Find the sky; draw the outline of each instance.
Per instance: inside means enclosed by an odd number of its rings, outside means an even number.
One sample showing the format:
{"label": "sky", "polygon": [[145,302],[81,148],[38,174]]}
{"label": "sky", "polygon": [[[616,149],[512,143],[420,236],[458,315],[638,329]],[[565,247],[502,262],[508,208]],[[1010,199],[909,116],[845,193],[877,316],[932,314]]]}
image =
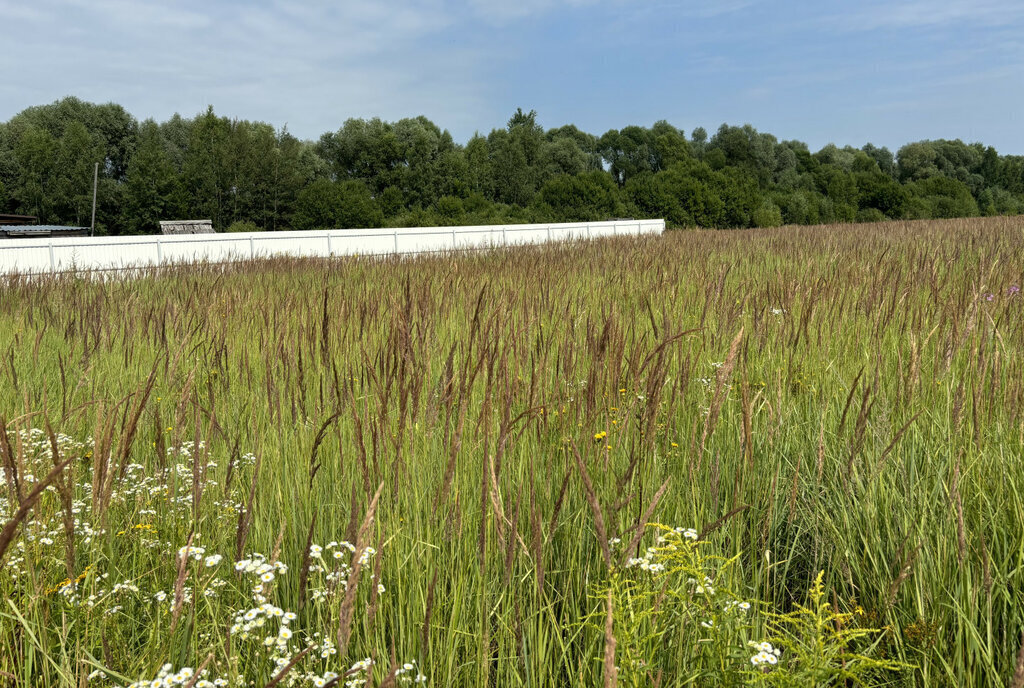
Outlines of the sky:
{"label": "sky", "polygon": [[898,147],[920,139],[955,138],[993,145],[1001,153],[1024,154],[1024,3],[1020,0],[896,0],[764,2],[749,0],[250,0],[0,0],[0,122],[26,108],[73,95],[91,102],[118,102],[139,119],[195,115],[211,104],[219,115],[268,122],[309,140],[339,128],[348,117],[395,119],[424,114],[459,140],[503,126],[517,107],[535,111],[545,128],[571,123],[596,135],[632,124],[648,126],[663,118],[689,134],[700,125],[712,135],[720,124],[750,124],[783,140],[799,139],[815,150],[827,143]]}

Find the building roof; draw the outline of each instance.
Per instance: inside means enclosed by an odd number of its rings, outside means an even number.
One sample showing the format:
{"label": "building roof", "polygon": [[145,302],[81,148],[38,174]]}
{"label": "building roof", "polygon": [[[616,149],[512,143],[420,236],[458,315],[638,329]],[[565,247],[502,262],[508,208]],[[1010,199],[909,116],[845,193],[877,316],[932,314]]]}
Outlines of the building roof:
{"label": "building roof", "polygon": [[10,237],[32,237],[58,235],[85,235],[90,231],[88,227],[83,227],[52,225],[0,225],[0,236]]}
{"label": "building roof", "polygon": [[0,214],[0,225],[24,225],[35,224],[39,219],[35,216],[8,214]]}
{"label": "building roof", "polygon": [[161,233],[165,235],[200,234],[215,233],[212,224],[212,220],[175,220],[171,221],[160,221]]}

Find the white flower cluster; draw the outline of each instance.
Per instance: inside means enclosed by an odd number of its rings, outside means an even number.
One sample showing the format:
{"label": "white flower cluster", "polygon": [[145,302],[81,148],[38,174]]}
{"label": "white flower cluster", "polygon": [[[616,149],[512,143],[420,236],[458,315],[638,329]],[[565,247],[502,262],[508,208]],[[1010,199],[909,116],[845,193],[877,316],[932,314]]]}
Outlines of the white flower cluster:
{"label": "white flower cluster", "polygon": [[[142,680],[131,683],[127,688],[172,688],[187,685],[195,676],[195,671],[189,667],[183,667],[175,673],[170,663],[163,665],[156,678],[149,680]],[[229,685],[228,679],[218,678],[212,680],[201,678],[193,684],[195,688],[221,688]],[[203,675],[208,674],[204,670]]]}
{"label": "white flower cluster", "polygon": [[[351,572],[352,562],[346,561],[347,557],[355,554],[356,546],[349,541],[330,541],[325,547],[318,544],[310,544],[309,554],[312,561],[308,572],[315,574],[324,573],[324,580],[326,587],[311,587],[310,594],[313,601],[325,600],[338,590],[343,591],[347,589],[347,580]],[[361,566],[368,566],[372,558],[378,552],[372,547],[366,547],[360,555],[359,560]],[[378,594],[383,594],[385,590],[384,586],[377,582],[377,588]],[[375,575],[371,575],[371,580],[375,579]]]}
{"label": "white flower cluster", "polygon": [[750,603],[743,601],[729,600],[724,603],[724,611],[728,612],[734,609],[738,609],[743,612],[749,611],[751,607]]}
{"label": "white flower cluster", "polygon": [[263,595],[266,590],[265,586],[275,580],[276,576],[287,572],[288,568],[282,561],[268,562],[265,556],[259,553],[255,553],[248,558],[239,561],[234,564],[235,571],[256,576],[258,580],[252,591],[254,598],[257,602],[262,603],[267,602]]}
{"label": "white flower cluster", "polygon": [[184,441],[179,444],[178,447],[169,447],[165,450],[168,456],[181,456],[189,458],[198,448],[198,451],[203,451],[206,446],[205,441],[200,440],[197,445],[192,441]]}
{"label": "white flower cluster", "polygon": [[626,568],[636,567],[654,573],[665,571],[665,567],[663,563],[656,561],[659,547],[668,550],[676,550],[676,538],[696,541],[698,537],[697,531],[692,528],[676,527],[668,537],[659,534],[655,540],[657,547],[648,547],[643,557],[632,557],[626,560]]}
{"label": "white flower cluster", "polygon": [[[293,612],[287,612],[269,603],[265,603],[259,606],[254,607],[244,612],[239,612],[234,618],[234,622],[231,628],[232,635],[237,635],[242,639],[248,639],[253,631],[264,627],[268,620],[275,619],[280,622],[281,630],[286,629],[289,623],[297,618]],[[279,632],[277,637],[286,645],[291,636],[290,631],[286,633]],[[264,644],[269,645],[279,644],[275,637],[270,637],[271,642],[267,643],[265,638]]]}
{"label": "white flower cluster", "polygon": [[[346,688],[360,688],[368,683],[373,663],[372,659],[366,658],[353,664],[346,674],[353,676],[345,684]],[[403,664],[395,669],[395,677],[398,682],[405,684],[426,684],[426,677],[417,670],[415,659]],[[315,686],[325,685],[313,682]]]}
{"label": "white flower cluster", "polygon": [[[173,611],[174,593],[154,585],[155,580],[173,581],[183,563],[197,570],[193,585],[182,585],[182,604],[235,592],[234,586],[222,578],[225,559],[197,532],[190,547],[161,537],[192,517],[194,494],[191,489],[194,468],[211,472],[219,467],[207,458],[203,443],[184,442],[167,450],[169,467],[148,474],[143,464],[130,463],[115,477],[108,505],[124,506],[127,519],[111,527],[120,547],[157,551],[160,570],[151,580],[150,572],[120,582],[91,565],[61,581],[46,571],[47,591],[64,604],[79,605],[111,619],[104,623],[137,622],[132,616],[141,601],[146,607],[141,611],[151,619]],[[275,605],[276,580],[290,569],[283,563],[254,552],[232,566],[240,577],[252,583],[249,602],[227,608],[211,604],[209,610],[223,609],[233,636],[276,674],[296,656],[297,648],[312,647],[310,661],[320,664],[315,670],[302,671],[297,666],[281,685],[294,686],[324,686],[339,678],[338,649],[326,636],[299,628],[297,615]],[[52,509],[37,510],[25,524],[0,572],[17,587],[27,575],[27,562],[60,561],[67,535],[64,524],[63,502],[54,496],[45,498]],[[357,547],[348,541],[311,546],[310,597],[315,601],[344,591],[356,559]],[[200,673],[196,669],[165,664],[156,677],[146,676],[124,688],[222,688],[249,685],[243,675],[217,679],[223,668],[213,667]],[[93,496],[91,467],[86,466],[76,482],[72,510],[75,545],[87,546],[108,532],[91,524]],[[49,436],[39,429],[24,433],[20,445],[31,448],[19,476],[24,486],[32,485],[51,465]],[[203,506],[217,519],[227,518],[243,509],[236,489],[226,490],[220,500],[203,496]],[[341,685],[356,687],[372,684],[372,662],[365,660],[356,663]],[[426,683],[414,660],[396,667],[395,677],[400,684]],[[62,455],[93,449],[91,437],[84,445],[61,435],[57,440]],[[359,552],[358,564],[371,569],[377,551],[370,546]],[[88,676],[89,684],[113,680],[103,669],[97,669]],[[235,460],[235,468],[255,464],[255,455],[246,454]],[[16,508],[0,496],[0,520]],[[373,573],[367,581],[381,595],[386,590]],[[202,476],[203,486],[218,486],[218,482]],[[210,633],[199,631],[201,642],[210,642]],[[7,481],[0,468],[0,485]]]}
{"label": "white flower cluster", "polygon": [[346,673],[346,675],[353,676],[345,684],[346,688],[359,688],[367,683],[371,675],[371,670],[374,662],[369,657],[354,663]]}
{"label": "white flower cluster", "polygon": [[[18,431],[18,441],[29,453],[32,457],[52,461],[52,451],[48,433],[44,430],[39,428]],[[62,455],[66,454],[70,451],[78,451],[86,446],[71,437],[61,433],[55,433],[58,449]],[[30,482],[27,477],[26,481]]]}
{"label": "white flower cluster", "polygon": [[205,548],[194,545],[190,546],[186,545],[179,548],[177,554],[177,558],[180,559],[186,556],[197,561],[202,560],[205,554]]}
{"label": "white flower cluster", "polygon": [[[683,544],[687,547],[694,547],[699,535],[695,528],[676,527],[670,531],[658,535],[655,540],[657,545],[667,550],[676,550],[678,545]],[[689,540],[691,543],[684,543],[683,540]]]}
{"label": "white flower cluster", "polygon": [[709,577],[705,576],[702,583],[693,578],[690,578],[686,581],[696,595],[706,595],[711,596],[715,595],[715,589],[713,585],[713,582]]}
{"label": "white flower cluster", "polygon": [[321,657],[326,659],[333,655],[337,654],[337,650],[333,642],[329,639],[325,637],[322,642],[321,646],[319,646],[321,650],[320,655]]}
{"label": "white flower cluster", "polygon": [[[356,551],[356,546],[345,540],[339,542],[335,541],[329,542],[326,546],[327,550],[337,549],[332,556],[337,560],[343,559],[344,554],[341,550],[346,549],[353,555]],[[361,566],[367,565],[371,558],[376,554],[376,550],[372,547],[367,546],[360,556],[359,562]],[[320,546],[314,545],[310,549],[312,555],[316,557],[322,556]]]}
{"label": "white flower cluster", "polygon": [[648,547],[645,553],[642,557],[630,557],[626,562],[626,568],[638,567],[642,570],[654,573],[661,572],[665,570],[664,564],[654,561],[657,551],[655,547]]}
{"label": "white flower cluster", "polygon": [[759,643],[752,641],[747,644],[758,652],[750,658],[751,663],[756,667],[767,669],[777,664],[781,655],[781,650],[770,643],[766,641]]}
{"label": "white flower cluster", "polygon": [[415,683],[420,684],[426,682],[426,677],[417,670],[415,660],[403,664],[395,670],[395,675],[399,682],[404,683]]}
{"label": "white flower cluster", "polygon": [[191,546],[183,546],[178,549],[177,558],[180,559],[186,556],[196,561],[202,561],[206,568],[212,568],[218,566],[223,559],[223,556],[219,554],[206,555],[206,551],[204,547],[193,545]]}

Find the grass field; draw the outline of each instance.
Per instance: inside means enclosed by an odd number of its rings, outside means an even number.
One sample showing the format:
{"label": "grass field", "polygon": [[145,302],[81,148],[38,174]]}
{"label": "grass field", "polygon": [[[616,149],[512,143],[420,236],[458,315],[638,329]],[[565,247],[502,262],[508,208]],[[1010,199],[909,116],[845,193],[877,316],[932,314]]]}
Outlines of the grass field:
{"label": "grass field", "polygon": [[1024,647],[1024,218],[988,219],[720,232],[701,231],[423,259],[276,260],[183,268],[106,281],[70,276],[3,281],[0,294],[0,446],[3,462],[0,547],[0,686],[224,685],[643,686],[821,685],[1024,686]]}

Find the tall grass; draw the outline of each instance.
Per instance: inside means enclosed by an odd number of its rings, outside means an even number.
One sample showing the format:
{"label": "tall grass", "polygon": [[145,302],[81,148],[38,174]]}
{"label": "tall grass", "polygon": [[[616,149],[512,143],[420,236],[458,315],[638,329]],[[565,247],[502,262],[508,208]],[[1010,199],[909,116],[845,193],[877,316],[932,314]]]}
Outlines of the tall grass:
{"label": "tall grass", "polygon": [[609,581],[658,576],[627,565],[653,544],[651,521],[693,529],[705,550],[730,561],[730,592],[754,603],[745,626],[755,639],[814,590],[832,606],[831,623],[878,629],[866,649],[900,669],[870,674],[878,684],[1017,686],[1024,615],[1024,294],[1024,220],[997,218],[726,232],[692,232],[416,259],[271,260],[141,271],[130,279],[74,275],[5,279],[0,286],[0,402],[4,537],[0,576],[0,682],[29,686],[123,685],[163,674],[187,686],[220,677],[257,685],[391,685],[423,679],[436,686],[624,685],[639,670],[643,685],[725,684],[772,678],[750,670],[749,653],[716,640],[716,628],[667,625],[643,670],[622,664],[647,617],[621,633],[626,586],[612,592]]}

